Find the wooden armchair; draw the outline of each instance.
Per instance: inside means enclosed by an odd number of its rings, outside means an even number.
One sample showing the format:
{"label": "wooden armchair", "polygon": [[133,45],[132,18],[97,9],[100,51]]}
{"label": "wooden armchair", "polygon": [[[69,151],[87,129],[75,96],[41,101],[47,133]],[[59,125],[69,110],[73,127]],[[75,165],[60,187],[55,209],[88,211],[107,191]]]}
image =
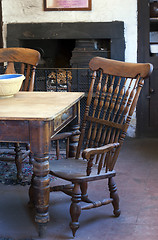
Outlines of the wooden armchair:
{"label": "wooden armchair", "polygon": [[[1,48],[0,51],[0,63],[5,65],[4,66],[4,73],[7,74],[20,73],[25,75],[25,79],[21,88],[21,91],[34,91],[35,71],[36,67],[38,64],[40,57],[40,53],[37,51],[32,49],[24,48]],[[17,169],[17,178],[20,180],[22,177],[22,160],[30,153],[29,149],[29,145],[27,143],[26,149],[27,150],[23,152],[20,147],[20,143],[15,143],[15,147],[14,152],[10,151],[5,151],[1,152],[0,160],[2,160],[11,159],[11,155],[15,157],[15,161]],[[10,157],[6,157],[9,153]]]}
{"label": "wooden armchair", "polygon": [[[92,71],[92,79],[87,99],[87,103],[86,107],[78,146],[76,155],[76,159],[71,158],[58,161],[50,161],[50,174],[60,178],[71,182],[71,184],[51,187],[49,191],[61,191],[66,194],[71,196],[71,201],[70,212],[71,218],[70,227],[74,237],[76,231],[79,227],[79,221],[78,221],[81,211],[102,206],[107,204],[112,203],[114,210],[113,212],[116,217],[120,216],[119,198],[116,185],[113,178],[116,174],[114,167],[116,162],[128,128],[131,118],[136,106],[139,96],[139,95],[144,83],[144,79],[148,77],[152,71],[152,64],[131,63],[127,63],[99,57],[95,57],[90,61],[89,66]],[[108,182],[110,197],[99,201],[94,201],[90,199],[87,192],[88,188],[88,182],[100,180],[102,179],[108,179]],[[86,203],[81,206],[80,203],[81,201]]]}

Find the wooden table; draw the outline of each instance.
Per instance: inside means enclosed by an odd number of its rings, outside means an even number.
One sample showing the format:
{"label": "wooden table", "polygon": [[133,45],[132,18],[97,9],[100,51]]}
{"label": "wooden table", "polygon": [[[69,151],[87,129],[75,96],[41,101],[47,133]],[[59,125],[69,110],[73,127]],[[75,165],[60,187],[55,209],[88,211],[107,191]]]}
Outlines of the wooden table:
{"label": "wooden table", "polygon": [[30,189],[30,199],[35,205],[36,213],[35,220],[38,224],[39,230],[39,235],[44,235],[44,227],[49,220],[49,215],[48,211],[49,203],[49,179],[48,175],[49,171],[49,157],[51,138],[53,136],[76,117],[80,100],[84,95],[84,93],[74,92],[20,92],[13,97],[9,98],[0,98],[0,142],[23,142],[30,143],[31,150],[33,153],[34,158],[33,165],[33,180]]}

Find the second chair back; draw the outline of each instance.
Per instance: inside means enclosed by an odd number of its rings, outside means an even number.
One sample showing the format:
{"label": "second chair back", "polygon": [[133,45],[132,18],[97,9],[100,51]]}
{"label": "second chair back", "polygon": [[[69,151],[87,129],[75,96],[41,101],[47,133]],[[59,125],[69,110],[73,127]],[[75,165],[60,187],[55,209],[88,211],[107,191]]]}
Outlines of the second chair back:
{"label": "second chair back", "polygon": [[5,69],[4,73],[7,74],[21,73],[21,74],[25,75],[25,79],[22,86],[21,90],[26,91],[33,91],[34,89],[35,74],[35,70],[40,58],[40,53],[37,51],[33,49],[25,48],[1,48],[0,51],[0,63],[4,63],[5,67]]}

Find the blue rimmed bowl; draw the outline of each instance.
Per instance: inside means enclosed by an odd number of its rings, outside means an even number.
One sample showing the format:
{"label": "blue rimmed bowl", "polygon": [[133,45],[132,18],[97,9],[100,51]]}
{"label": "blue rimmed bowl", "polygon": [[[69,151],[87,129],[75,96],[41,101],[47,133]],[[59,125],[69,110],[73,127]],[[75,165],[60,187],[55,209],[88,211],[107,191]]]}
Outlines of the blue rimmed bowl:
{"label": "blue rimmed bowl", "polygon": [[18,93],[21,87],[22,83],[25,78],[25,76],[21,74],[2,74],[4,75],[0,75],[0,98],[5,98],[14,96],[17,92]]}

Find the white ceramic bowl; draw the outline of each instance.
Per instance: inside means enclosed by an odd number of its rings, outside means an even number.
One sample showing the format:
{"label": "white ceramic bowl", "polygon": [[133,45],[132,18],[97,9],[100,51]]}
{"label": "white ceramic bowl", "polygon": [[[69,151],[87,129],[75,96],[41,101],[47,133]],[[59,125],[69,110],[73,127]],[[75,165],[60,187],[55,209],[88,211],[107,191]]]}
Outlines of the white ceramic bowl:
{"label": "white ceramic bowl", "polygon": [[2,74],[4,75],[0,75],[0,98],[12,97],[15,94],[20,90],[22,83],[25,78],[25,76],[21,74]]}

